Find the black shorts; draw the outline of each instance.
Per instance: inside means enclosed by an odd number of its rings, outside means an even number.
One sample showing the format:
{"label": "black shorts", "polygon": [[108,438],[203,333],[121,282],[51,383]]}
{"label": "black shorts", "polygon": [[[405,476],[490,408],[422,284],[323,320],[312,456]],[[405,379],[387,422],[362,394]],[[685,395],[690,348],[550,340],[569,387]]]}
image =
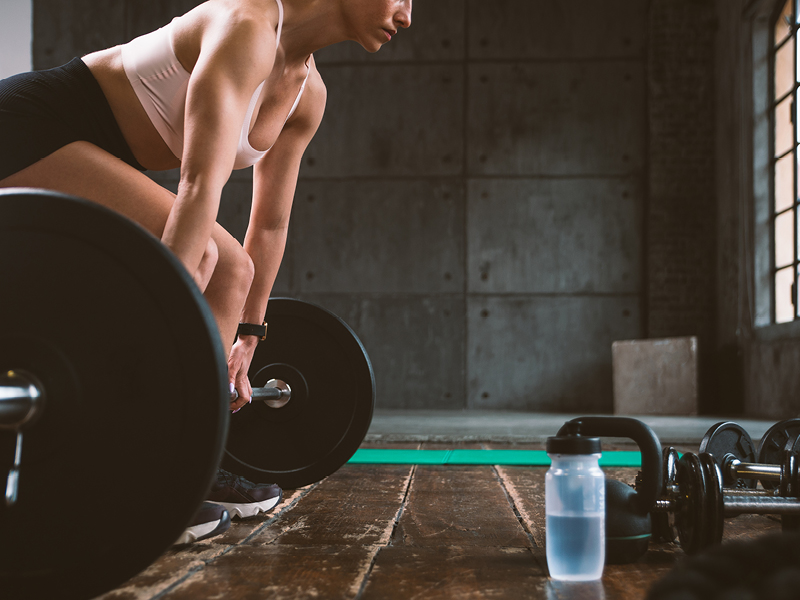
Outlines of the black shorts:
{"label": "black shorts", "polygon": [[143,171],[125,140],[102,90],[90,70],[81,59],[75,58],[66,65],[48,70],[25,73],[0,80],[0,180],[19,171],[74,141],[88,141],[116,156],[135,168]]}

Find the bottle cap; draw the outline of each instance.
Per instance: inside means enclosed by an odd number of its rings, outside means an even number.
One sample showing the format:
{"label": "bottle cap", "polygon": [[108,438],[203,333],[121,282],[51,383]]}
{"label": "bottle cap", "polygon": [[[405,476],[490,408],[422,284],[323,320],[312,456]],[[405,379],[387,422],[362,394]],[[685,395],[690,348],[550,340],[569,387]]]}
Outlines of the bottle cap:
{"label": "bottle cap", "polygon": [[566,436],[547,437],[546,452],[549,454],[561,454],[582,455],[597,454],[601,453],[601,447],[600,438],[596,437],[586,437],[578,435],[570,435]]}

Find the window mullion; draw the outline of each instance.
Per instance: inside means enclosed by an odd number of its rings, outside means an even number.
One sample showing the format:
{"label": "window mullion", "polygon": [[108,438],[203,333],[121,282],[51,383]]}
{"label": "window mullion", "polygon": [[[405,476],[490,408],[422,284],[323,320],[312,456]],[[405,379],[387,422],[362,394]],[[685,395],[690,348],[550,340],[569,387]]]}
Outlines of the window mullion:
{"label": "window mullion", "polygon": [[798,276],[798,228],[797,217],[798,195],[798,160],[797,152],[798,130],[798,96],[797,91],[798,57],[797,26],[798,4],[799,0],[794,0],[792,15],[792,43],[794,47],[793,52],[793,75],[795,82],[792,93],[793,97],[792,116],[793,140],[793,174],[794,196],[792,205],[793,251],[792,279],[793,281],[792,292],[793,320],[797,320],[798,316]]}

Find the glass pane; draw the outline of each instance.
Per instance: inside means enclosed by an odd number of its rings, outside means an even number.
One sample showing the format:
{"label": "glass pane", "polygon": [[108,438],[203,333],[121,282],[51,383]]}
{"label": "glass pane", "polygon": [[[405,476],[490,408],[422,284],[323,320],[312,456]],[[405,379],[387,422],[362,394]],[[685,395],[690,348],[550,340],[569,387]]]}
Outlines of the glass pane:
{"label": "glass pane", "polygon": [[774,98],[778,98],[790,91],[795,82],[794,45],[791,41],[782,46],[777,52],[775,58],[775,81]]}
{"label": "glass pane", "polygon": [[793,147],[793,141],[794,135],[791,112],[792,106],[792,97],[790,96],[778,105],[775,110],[775,156],[779,155],[789,150]]}
{"label": "glass pane", "polygon": [[779,268],[793,263],[794,257],[794,211],[789,211],[776,217],[775,222],[775,266]]}
{"label": "glass pane", "polygon": [[780,16],[779,16],[775,26],[775,44],[777,44],[785,38],[791,32],[792,10],[792,5],[794,0],[786,0]]}
{"label": "glass pane", "polygon": [[794,312],[792,301],[792,286],[794,279],[793,275],[794,267],[789,267],[776,272],[775,279],[775,301],[776,323],[792,321]]}
{"label": "glass pane", "polygon": [[793,167],[792,169],[794,154],[789,154],[778,160],[775,166],[774,181],[775,208],[774,212],[779,213],[791,206],[794,200]]}

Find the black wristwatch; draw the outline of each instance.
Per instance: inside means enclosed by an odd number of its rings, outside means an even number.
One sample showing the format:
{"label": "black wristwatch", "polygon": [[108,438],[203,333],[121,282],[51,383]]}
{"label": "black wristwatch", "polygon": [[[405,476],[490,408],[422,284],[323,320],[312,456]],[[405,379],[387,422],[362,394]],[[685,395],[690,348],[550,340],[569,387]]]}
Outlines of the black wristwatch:
{"label": "black wristwatch", "polygon": [[262,341],[266,339],[267,323],[265,322],[261,325],[249,323],[239,323],[237,332],[238,336],[247,335],[257,336]]}

